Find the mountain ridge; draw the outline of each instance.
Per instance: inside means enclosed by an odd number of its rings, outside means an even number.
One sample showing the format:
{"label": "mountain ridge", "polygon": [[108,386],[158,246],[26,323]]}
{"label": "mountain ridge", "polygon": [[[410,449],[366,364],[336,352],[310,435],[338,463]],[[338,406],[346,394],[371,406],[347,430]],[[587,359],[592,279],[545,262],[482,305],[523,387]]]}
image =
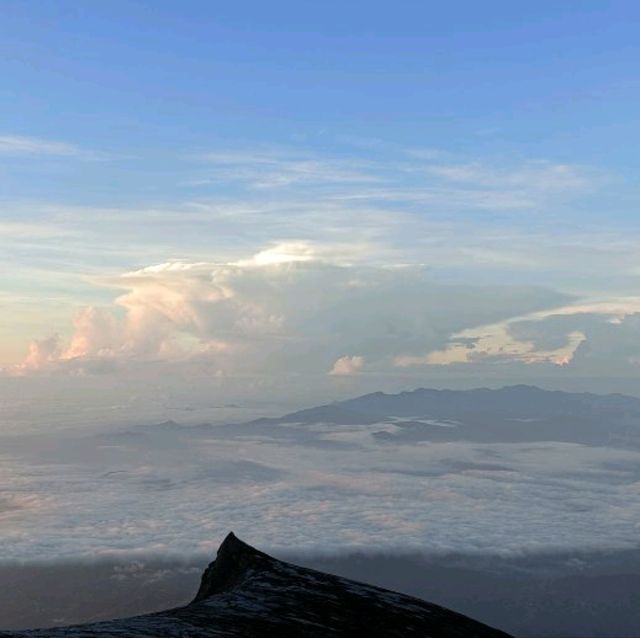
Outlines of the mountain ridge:
{"label": "mountain ridge", "polygon": [[283,637],[306,636],[313,638],[322,636],[355,637],[364,635],[396,637],[413,636],[432,636],[436,638],[509,638],[508,634],[443,607],[410,596],[280,561],[244,543],[231,532],[222,543],[215,559],[203,573],[200,587],[193,601],[186,606],[132,618],[58,628],[0,632],[1,638],[113,638],[153,636],[191,638],[259,637],[270,634]]}
{"label": "mountain ridge", "polygon": [[420,441],[444,442],[467,441],[482,443],[518,443],[542,441],[552,441],[587,445],[640,448],[640,399],[621,394],[570,393],[520,384],[499,389],[479,388],[468,390],[439,390],[423,388],[392,394],[376,392],[345,400],[296,411],[280,417],[259,419],[237,426],[257,429],[293,425],[380,426],[380,431],[370,433],[378,442],[410,443]]}
{"label": "mountain ridge", "polygon": [[478,400],[490,398],[511,399],[519,401],[546,399],[546,404],[538,403],[538,408],[549,406],[549,399],[557,399],[551,403],[555,408],[560,403],[576,406],[580,405],[590,409],[599,404],[620,409],[629,408],[640,410],[640,399],[619,393],[599,394],[584,392],[566,392],[558,390],[546,390],[533,385],[518,384],[495,389],[481,387],[465,390],[437,389],[420,387],[413,390],[396,393],[374,392],[351,398],[293,412],[276,419],[280,421],[294,421],[297,417],[306,416],[319,409],[330,409],[359,412],[364,409],[368,415],[367,404],[376,406],[414,399],[419,399],[442,403],[441,399],[448,400],[466,398],[475,403],[472,407],[478,409]]}

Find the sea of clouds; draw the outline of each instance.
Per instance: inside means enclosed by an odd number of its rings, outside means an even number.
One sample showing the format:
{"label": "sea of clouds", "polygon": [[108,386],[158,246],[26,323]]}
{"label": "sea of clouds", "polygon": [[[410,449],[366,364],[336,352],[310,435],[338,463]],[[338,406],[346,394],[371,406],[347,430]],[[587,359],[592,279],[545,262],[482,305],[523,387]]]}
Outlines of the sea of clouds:
{"label": "sea of clouds", "polygon": [[369,425],[285,424],[246,429],[220,424],[197,428],[214,410],[183,412],[185,416],[166,423],[149,417],[148,422],[48,431],[45,427],[0,436],[0,555],[4,561],[53,560],[84,557],[143,556],[212,556],[224,535],[231,529],[250,543],[270,551],[296,550],[329,553],[348,549],[521,554],[558,549],[577,550],[637,548],[640,519],[640,451],[557,442],[500,443],[379,441],[372,433],[396,428],[392,421]]}

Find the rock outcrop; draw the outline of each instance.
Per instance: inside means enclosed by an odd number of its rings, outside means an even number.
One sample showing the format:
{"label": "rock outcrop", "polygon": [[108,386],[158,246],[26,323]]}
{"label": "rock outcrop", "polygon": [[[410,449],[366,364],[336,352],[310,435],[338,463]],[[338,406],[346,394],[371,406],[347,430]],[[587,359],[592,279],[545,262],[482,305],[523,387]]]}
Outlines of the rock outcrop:
{"label": "rock outcrop", "polygon": [[230,533],[219,548],[216,559],[204,572],[199,590],[193,601],[185,607],[126,619],[50,629],[0,632],[1,638],[13,638],[168,637],[184,638],[227,637],[398,637],[419,636],[433,638],[508,638],[507,634],[442,607],[405,595],[283,562],[253,548]]}

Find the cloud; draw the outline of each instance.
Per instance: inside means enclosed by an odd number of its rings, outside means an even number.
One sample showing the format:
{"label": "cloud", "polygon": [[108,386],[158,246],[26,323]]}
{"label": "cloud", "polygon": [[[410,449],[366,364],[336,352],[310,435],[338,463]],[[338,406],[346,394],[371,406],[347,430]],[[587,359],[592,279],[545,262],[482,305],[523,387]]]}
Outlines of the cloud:
{"label": "cloud", "polygon": [[357,374],[361,371],[364,365],[364,358],[360,356],[343,356],[336,360],[329,374],[335,376],[349,376]]}
{"label": "cloud", "polygon": [[29,352],[21,365],[17,369],[18,372],[26,373],[30,371],[41,369],[58,360],[61,355],[60,336],[56,334],[44,339],[36,339],[31,342]]}
{"label": "cloud", "polygon": [[[566,368],[568,373],[583,377],[607,374],[636,375],[640,357],[636,316],[640,314],[639,298],[579,299],[544,288],[520,285],[502,286],[441,283],[424,266],[351,264],[349,248],[301,240],[268,245],[250,256],[226,261],[171,261],[107,277],[93,278],[95,289],[113,302],[81,308],[73,317],[71,337],[56,340],[35,339],[24,361],[5,369],[5,374],[74,374],[118,372],[142,364],[167,370],[193,365],[216,376],[276,379],[283,392],[291,375],[298,375],[319,390],[322,376],[328,381],[345,375],[368,381],[375,390],[387,374],[396,377],[449,374],[486,375],[493,366],[526,382],[540,370]],[[69,332],[61,323],[54,328],[62,335]],[[366,360],[367,375],[361,375]]]}
{"label": "cloud", "polygon": [[417,548],[422,550],[520,553],[529,550],[636,547],[640,511],[638,451],[553,442],[518,444],[443,443],[377,444],[371,433],[394,426],[380,423],[367,426],[318,426],[318,436],[327,443],[349,441],[351,445],[321,447],[304,443],[304,429],[296,428],[300,439],[272,438],[271,430],[235,434],[231,426],[204,431],[146,427],[95,435],[63,433],[54,438],[41,429],[37,439],[3,439],[0,472],[5,511],[0,548],[4,560],[109,555],[212,553],[229,528],[266,549],[298,548],[335,551],[350,547]]}
{"label": "cloud", "polygon": [[[393,369],[392,359],[405,366],[393,372],[412,373],[411,368],[442,363],[432,358],[461,332],[520,316],[543,306],[515,303],[500,307],[502,294],[534,295],[532,282],[572,292],[586,279],[605,290],[628,290],[635,273],[638,244],[632,233],[619,234],[583,225],[579,236],[570,222],[559,228],[554,216],[566,213],[567,198],[588,191],[600,179],[598,170],[559,162],[463,157],[429,151],[422,154],[393,146],[383,156],[342,148],[327,154],[300,149],[239,149],[180,156],[180,180],[188,170],[205,181],[196,191],[190,187],[163,197],[162,183],[154,205],[101,207],[5,200],[0,202],[0,259],[6,281],[3,299],[16,299],[16,288],[25,302],[6,314],[0,333],[3,366],[16,365],[31,336],[62,334],[60,365],[89,367],[89,359],[101,359],[100,370],[143,359],[179,360],[196,354],[221,370],[248,370],[250,357],[256,356],[254,369],[326,374],[338,358],[354,352],[367,358],[367,373]],[[358,295],[375,288],[398,304],[393,310],[369,298],[370,316],[354,307],[345,280],[367,280]],[[92,305],[93,337],[89,325],[76,329],[73,345],[68,340],[72,312]],[[315,309],[305,326],[291,296]],[[214,283],[224,280],[230,299],[212,301]],[[468,285],[471,297],[467,305],[458,302],[454,282]],[[487,317],[488,300],[477,295],[497,295],[499,307]],[[360,334],[343,310],[349,306],[364,328]],[[327,325],[337,326],[332,335],[313,320],[324,313]],[[465,353],[467,363],[482,356],[483,347]],[[410,286],[423,301],[407,298]],[[256,288],[255,300],[247,293],[250,285]],[[124,292],[113,303],[114,288]],[[143,266],[155,263],[158,273]],[[324,310],[312,299],[317,293]],[[517,341],[505,333],[501,339]]]}
{"label": "cloud", "polygon": [[519,362],[526,364],[549,363],[558,366],[571,366],[572,371],[590,374],[632,373],[640,362],[639,335],[640,300],[636,296],[606,300],[585,300],[563,306],[468,329],[455,333],[444,348],[422,354],[405,354],[395,358],[395,365],[402,367],[431,365],[446,366],[458,364],[487,363],[496,362],[501,364]]}
{"label": "cloud", "polygon": [[198,187],[232,185],[252,191],[296,192],[300,189],[310,190],[327,200],[348,201],[393,202],[406,206],[425,205],[448,210],[531,210],[553,199],[589,191],[604,180],[602,173],[590,167],[544,160],[509,161],[506,165],[478,159],[470,160],[449,156],[449,163],[442,163],[446,153],[432,151],[421,153],[412,150],[390,149],[383,162],[374,156],[353,155],[325,156],[299,150],[258,148],[243,150],[222,150],[196,155],[191,159],[211,168],[199,170],[198,175],[186,183]]}
{"label": "cloud", "polygon": [[[600,374],[616,375],[621,373],[636,372],[640,367],[640,311],[633,310],[637,307],[636,298],[631,298],[626,306],[626,312],[621,312],[623,305],[611,303],[591,306],[591,312],[577,312],[573,314],[551,314],[538,321],[529,321],[525,320],[512,323],[509,329],[511,333],[522,339],[528,339],[535,348],[552,347],[566,339],[567,334],[576,329],[580,330],[582,337],[576,345],[568,361],[576,371],[591,371],[598,370]],[[594,312],[595,308],[601,311]]]}
{"label": "cloud", "polygon": [[[546,289],[509,286],[473,286],[437,284],[421,266],[383,267],[352,265],[323,259],[309,244],[283,244],[258,252],[254,257],[233,262],[168,262],[100,280],[102,286],[125,290],[111,306],[86,308],[75,314],[73,335],[67,347],[41,361],[48,370],[55,356],[60,367],[75,367],[91,361],[141,361],[198,359],[225,373],[324,375],[329,368],[334,375],[353,374],[361,368],[365,358],[374,371],[390,367],[392,358],[418,348],[433,350],[444,347],[452,332],[556,305],[567,297]],[[345,357],[344,352],[358,352],[356,357]]]}
{"label": "cloud", "polygon": [[0,136],[0,155],[46,155],[64,157],[77,157],[86,154],[80,147],[70,144],[58,141],[47,140],[31,137],[11,135]]}
{"label": "cloud", "polygon": [[286,243],[282,243],[273,247],[260,251],[248,260],[241,260],[236,263],[240,266],[266,266],[286,263],[311,261],[318,258],[319,252],[317,248],[312,246],[306,242],[290,242]]}
{"label": "cloud", "polygon": [[63,228],[58,225],[43,223],[27,223],[16,221],[0,221],[0,237],[5,238],[33,240],[35,238],[41,238],[45,239],[56,238],[58,239],[77,236],[79,234],[71,229]]}
{"label": "cloud", "polygon": [[598,177],[597,173],[584,167],[547,161],[529,161],[515,168],[503,168],[475,162],[462,164],[434,164],[427,167],[426,171],[430,174],[455,183],[467,184],[489,189],[501,188],[527,192],[547,193],[579,191],[590,189]]}
{"label": "cloud", "polygon": [[370,171],[373,163],[362,160],[319,157],[311,154],[292,151],[258,149],[247,151],[219,151],[198,155],[196,159],[211,167],[206,174],[191,182],[194,186],[224,182],[235,182],[242,183],[254,189],[268,189],[289,188],[295,186],[322,185],[331,184],[354,185],[378,182],[381,178]]}

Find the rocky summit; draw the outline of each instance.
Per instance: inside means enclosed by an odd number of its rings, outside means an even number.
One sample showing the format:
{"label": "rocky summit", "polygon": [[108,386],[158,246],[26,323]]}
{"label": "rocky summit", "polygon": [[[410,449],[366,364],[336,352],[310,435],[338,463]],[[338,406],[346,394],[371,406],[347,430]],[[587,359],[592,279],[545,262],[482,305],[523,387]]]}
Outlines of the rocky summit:
{"label": "rocky summit", "polygon": [[230,533],[219,548],[216,559],[204,572],[199,590],[191,603],[183,607],[136,617],[89,624],[55,628],[0,632],[2,638],[19,638],[151,637],[286,637],[397,637],[420,636],[434,638],[508,638],[508,634],[440,606],[409,596],[283,562],[253,548]]}

